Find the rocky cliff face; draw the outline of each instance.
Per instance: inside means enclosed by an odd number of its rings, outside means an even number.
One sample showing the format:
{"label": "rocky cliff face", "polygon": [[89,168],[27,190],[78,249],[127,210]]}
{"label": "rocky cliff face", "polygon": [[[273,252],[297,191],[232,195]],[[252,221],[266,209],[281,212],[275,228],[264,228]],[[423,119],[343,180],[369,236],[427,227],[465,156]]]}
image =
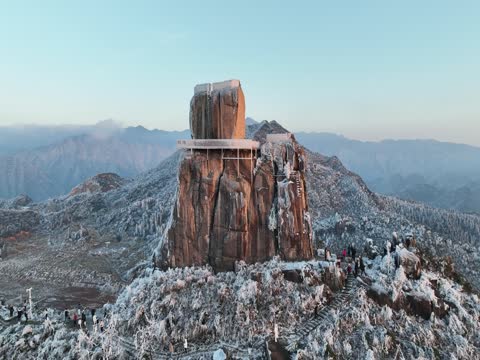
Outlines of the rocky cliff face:
{"label": "rocky cliff face", "polygon": [[173,214],[173,222],[168,234],[168,238],[163,249],[163,256],[168,266],[184,266],[210,264],[218,271],[233,270],[235,261],[242,260],[251,263],[258,261],[264,261],[276,255],[286,260],[307,259],[313,257],[311,225],[307,202],[304,170],[305,156],[303,150],[295,140],[278,143],[267,142],[262,145],[258,159],[248,150],[239,151],[246,158],[241,160],[222,160],[220,152],[211,152],[197,151],[182,161],[179,173],[179,187],[177,201]]}
{"label": "rocky cliff face", "polygon": [[210,84],[203,84],[195,86],[195,93],[191,101],[190,108],[190,127],[193,139],[245,139],[245,100],[244,95],[238,80],[225,81],[225,82]]}

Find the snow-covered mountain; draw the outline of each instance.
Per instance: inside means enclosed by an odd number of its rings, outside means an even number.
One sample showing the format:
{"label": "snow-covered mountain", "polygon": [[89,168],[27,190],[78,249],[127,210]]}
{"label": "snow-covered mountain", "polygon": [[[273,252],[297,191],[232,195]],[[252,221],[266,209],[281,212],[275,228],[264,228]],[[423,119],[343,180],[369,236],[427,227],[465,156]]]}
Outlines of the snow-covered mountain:
{"label": "snow-covered mountain", "polygon": [[189,131],[179,132],[169,132],[157,130],[150,131],[142,127],[130,127],[125,129],[97,126],[94,130],[84,129],[88,133],[79,135],[67,137],[58,142],[38,148],[26,150],[9,155],[0,156],[0,198],[12,198],[21,194],[26,194],[37,201],[66,194],[76,185],[88,178],[99,173],[113,172],[123,177],[132,177],[156,166],[164,159],[174,153],[177,139],[189,136]]}
{"label": "snow-covered mountain", "polygon": [[[173,132],[146,129],[140,126],[123,129],[113,122],[106,120],[93,126],[33,127],[14,128],[0,127],[0,198],[12,198],[24,193],[38,201],[68,193],[73,186],[98,173],[114,172],[124,177],[132,177],[157,165],[160,161],[175,152],[175,140],[190,137],[189,131]],[[480,213],[480,148],[466,145],[448,143],[430,140],[387,140],[379,142],[363,142],[328,133],[307,133],[299,132],[296,137],[307,149],[329,156],[337,156],[347,167],[361,176],[373,191],[407,200],[413,200],[437,207],[472,213]],[[248,117],[245,122],[253,128],[260,123]]]}
{"label": "snow-covered mountain", "polygon": [[467,145],[442,142],[431,140],[386,140],[378,142],[368,142],[352,140],[339,135],[324,133],[308,133],[298,132],[296,137],[305,147],[328,156],[337,156],[347,167],[361,176],[373,191],[384,194],[397,196],[407,200],[419,201],[436,207],[459,210],[459,211],[480,213],[480,148]]}
{"label": "snow-covered mountain", "polygon": [[[418,279],[406,263],[396,270],[391,257],[366,259],[366,274],[358,279],[344,278],[338,268],[312,263],[284,263],[275,258],[264,264],[245,265],[240,263],[236,272],[214,274],[209,267],[187,268],[152,272],[152,252],[160,245],[169,222],[177,188],[177,171],[181,154],[177,152],[153,169],[125,182],[114,176],[103,176],[78,187],[84,190],[40,203],[30,203],[26,197],[0,203],[0,234],[3,258],[0,264],[0,296],[9,300],[31,285],[42,306],[74,308],[80,300],[85,306],[97,307],[108,301],[114,304],[104,307],[110,312],[105,333],[87,333],[65,326],[61,317],[50,311],[50,320],[25,326],[4,321],[0,336],[0,357],[8,354],[13,358],[45,358],[138,357],[166,358],[172,349],[176,358],[222,358],[223,353],[235,358],[264,358],[267,346],[273,358],[280,358],[288,349],[299,358],[332,358],[375,359],[446,358],[473,359],[480,349],[479,326],[480,300],[474,292],[480,288],[478,269],[480,249],[480,217],[442,210],[379,195],[371,191],[361,177],[347,169],[338,158],[325,156],[308,151],[307,186],[316,247],[321,250],[327,245],[335,254],[351,243],[361,252],[369,238],[380,250],[395,230],[401,238],[411,233],[416,237],[416,247],[412,251],[402,250],[408,257],[421,260],[422,272]],[[285,131],[277,122],[252,124],[248,132],[252,138],[261,140],[266,134]],[[273,342],[275,323],[279,331],[279,343]],[[189,349],[181,355],[185,338]],[[318,319],[312,319],[316,306],[319,313]]]}

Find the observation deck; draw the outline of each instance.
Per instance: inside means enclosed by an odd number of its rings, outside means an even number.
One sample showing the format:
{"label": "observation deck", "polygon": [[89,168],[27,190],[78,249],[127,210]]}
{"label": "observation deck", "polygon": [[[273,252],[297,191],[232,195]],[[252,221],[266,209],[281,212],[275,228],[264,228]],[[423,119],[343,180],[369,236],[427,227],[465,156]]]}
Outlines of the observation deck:
{"label": "observation deck", "polygon": [[195,139],[191,140],[177,140],[177,148],[181,149],[194,150],[196,149],[201,150],[219,150],[224,149],[237,150],[256,150],[260,148],[260,142],[248,139]]}

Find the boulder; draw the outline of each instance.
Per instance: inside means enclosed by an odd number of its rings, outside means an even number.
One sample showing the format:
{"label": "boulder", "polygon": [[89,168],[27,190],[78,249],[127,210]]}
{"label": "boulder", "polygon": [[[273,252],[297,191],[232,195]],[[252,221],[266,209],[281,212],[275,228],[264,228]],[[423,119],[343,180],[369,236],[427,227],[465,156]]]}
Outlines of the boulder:
{"label": "boulder", "polygon": [[298,269],[287,269],[282,271],[285,280],[296,283],[302,283],[303,281],[304,280],[300,270]]}
{"label": "boulder", "polygon": [[193,139],[245,139],[245,99],[239,80],[231,80],[222,82],[209,84],[200,84],[195,87],[194,95],[190,104],[190,128]]}
{"label": "boulder", "polygon": [[323,283],[327,285],[331,290],[335,291],[339,290],[343,288],[346,280],[346,276],[345,275],[339,268],[334,266],[330,266],[330,267],[325,268],[325,271],[323,275]]}
{"label": "boulder", "polygon": [[369,297],[381,306],[385,306],[386,305],[390,307],[393,307],[393,303],[391,295],[384,288],[379,286],[375,284],[374,284],[368,288],[367,292],[367,296]]}
{"label": "boulder", "polygon": [[421,293],[416,291],[413,291],[406,294],[406,298],[409,310],[409,312],[418,315],[427,320],[430,319],[431,313],[433,312],[433,308],[431,300],[428,297]]}
{"label": "boulder", "polygon": [[413,253],[405,249],[397,249],[397,253],[400,258],[400,263],[404,268],[405,274],[409,277],[416,279],[420,278],[421,272],[421,263],[420,258]]}
{"label": "boulder", "polygon": [[217,349],[213,354],[213,360],[224,360],[226,359],[226,355],[223,349]]}
{"label": "boulder", "polygon": [[22,336],[24,336],[32,334],[33,330],[31,326],[29,325],[27,325],[27,327],[26,325],[22,331]]}

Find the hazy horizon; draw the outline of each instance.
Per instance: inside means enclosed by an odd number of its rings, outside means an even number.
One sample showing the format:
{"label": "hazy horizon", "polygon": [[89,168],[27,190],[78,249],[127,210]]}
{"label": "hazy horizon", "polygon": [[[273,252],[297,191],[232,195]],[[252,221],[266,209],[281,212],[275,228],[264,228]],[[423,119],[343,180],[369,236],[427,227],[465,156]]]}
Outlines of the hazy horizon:
{"label": "hazy horizon", "polygon": [[[36,124],[32,123],[14,124],[0,124],[0,128],[20,129],[29,127],[48,128],[55,128],[72,129],[85,127],[86,128],[92,128],[99,127],[107,133],[116,129],[125,129],[129,127],[137,127],[139,126],[151,131],[157,130],[164,131],[174,131],[181,132],[189,130],[188,126],[182,128],[170,130],[164,129],[157,127],[147,127],[140,123],[127,123],[127,124],[109,119],[96,122],[83,123],[79,124],[66,123],[60,124]],[[365,142],[399,141],[405,140],[408,141],[436,141],[440,142],[471,146],[480,148],[480,145],[433,138],[408,137],[400,138],[389,138],[389,137],[374,139],[365,139],[357,138],[338,132],[309,130],[299,129],[291,132],[298,133],[305,133],[330,134],[336,136],[343,137],[349,140]],[[258,122],[264,121],[249,117]],[[280,122],[281,125],[284,125]]]}
{"label": "hazy horizon", "polygon": [[309,1],[294,3],[245,1],[233,11],[207,2],[184,4],[142,1],[134,6],[115,2],[65,4],[48,2],[3,6],[0,12],[0,55],[2,59],[0,95],[0,125],[31,124],[90,124],[97,119],[115,118],[127,126],[140,124],[148,129],[182,130],[188,127],[189,103],[195,84],[237,78],[241,80],[246,98],[247,113],[256,119],[274,119],[292,131],[336,132],[352,139],[375,141],[386,139],[431,139],[480,146],[480,104],[476,98],[479,91],[480,25],[477,19],[480,3],[425,2],[379,3],[371,1],[337,4]]}

